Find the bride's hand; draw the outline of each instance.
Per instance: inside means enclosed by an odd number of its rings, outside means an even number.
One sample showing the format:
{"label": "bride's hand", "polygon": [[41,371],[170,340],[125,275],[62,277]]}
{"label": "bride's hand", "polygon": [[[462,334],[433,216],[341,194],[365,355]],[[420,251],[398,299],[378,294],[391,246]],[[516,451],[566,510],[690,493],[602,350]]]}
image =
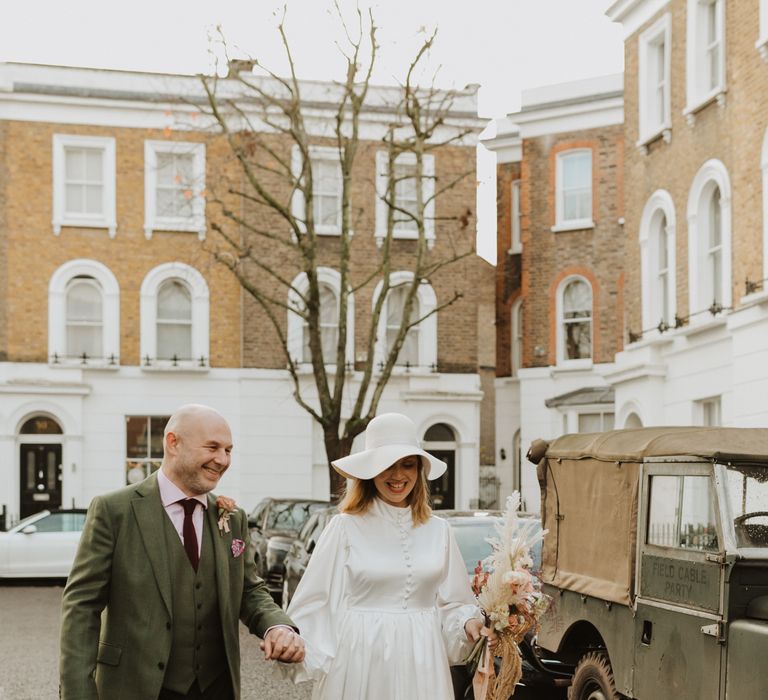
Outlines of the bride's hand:
{"label": "bride's hand", "polygon": [[489,646],[492,650],[498,643],[498,638],[495,630],[485,627],[481,618],[470,618],[465,624],[464,628],[468,638],[471,642],[476,642],[480,636],[487,636],[489,640]]}

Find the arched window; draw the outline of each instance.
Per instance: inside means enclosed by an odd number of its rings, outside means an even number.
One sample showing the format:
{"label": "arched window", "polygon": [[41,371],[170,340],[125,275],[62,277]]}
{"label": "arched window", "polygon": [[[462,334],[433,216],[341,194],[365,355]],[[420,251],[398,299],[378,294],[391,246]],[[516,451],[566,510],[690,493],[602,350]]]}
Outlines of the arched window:
{"label": "arched window", "polygon": [[102,292],[98,283],[92,276],[78,276],[67,284],[66,301],[67,357],[77,357],[97,359],[103,359],[103,313]]}
{"label": "arched window", "polygon": [[723,295],[723,246],[722,223],[721,194],[719,188],[715,185],[709,194],[707,205],[705,266],[704,286],[706,290],[707,297],[711,297],[714,303],[722,303]]}
{"label": "arched window", "polygon": [[[339,305],[339,298],[333,286],[326,283],[320,283],[318,286],[320,306],[319,315],[319,321],[323,359],[325,364],[335,364],[338,339]],[[310,347],[309,326],[308,321],[303,322],[303,347],[302,362],[311,363],[312,359]]]}
{"label": "arched window", "polygon": [[[341,275],[331,268],[319,267],[317,273],[320,305],[318,317],[320,328],[322,351],[325,365],[336,365],[339,327]],[[288,325],[287,342],[290,355],[295,363],[304,364],[308,370],[312,361],[309,344],[309,324],[300,314],[304,308],[304,300],[308,294],[309,284],[305,273],[300,273],[292,282],[288,297],[289,307],[300,313],[288,312]],[[348,294],[347,299],[346,335],[345,362],[354,363],[354,300],[352,294]]]}
{"label": "arched window", "polygon": [[49,360],[53,366],[75,364],[91,367],[115,366],[119,364],[119,290],[117,281],[111,271],[102,264],[91,260],[81,259],[67,262],[54,273],[49,284]]}
{"label": "arched window", "polygon": [[160,286],[157,295],[157,357],[161,360],[192,360],[192,303],[191,292],[185,283],[177,279],[169,279]]}
{"label": "arched window", "polygon": [[[431,313],[436,307],[436,296],[432,287],[428,282],[422,280],[418,286],[410,311],[410,323],[422,319],[419,323],[408,330],[395,365],[398,371],[418,368],[435,371],[437,363],[437,323],[436,314]],[[403,317],[405,302],[413,276],[412,272],[398,271],[390,275],[388,294],[379,319],[375,357],[376,366],[384,363],[399,331]],[[374,306],[383,286],[380,281],[373,293]]]}
{"label": "arched window", "polygon": [[[402,325],[408,291],[408,287],[404,284],[390,290],[387,296],[386,307],[386,342],[385,353],[388,355],[396,341]],[[407,330],[395,364],[399,366],[415,367],[419,365],[419,325],[414,325]],[[418,295],[412,300],[409,323],[415,323],[420,317]]]}
{"label": "arched window", "polygon": [[641,254],[642,297],[643,330],[656,327],[673,326],[676,314],[675,279],[675,213],[673,201],[669,193],[663,190],[658,190],[649,199],[644,208],[641,219],[639,239]]}
{"label": "arched window", "polygon": [[149,272],[142,283],[141,292],[141,364],[145,369],[159,368],[163,369],[205,367],[209,366],[209,293],[206,281],[196,269],[179,262],[162,264]]}
{"label": "arched window", "polygon": [[578,277],[573,277],[565,280],[561,287],[561,292],[559,296],[559,325],[560,329],[559,360],[563,361],[582,360],[590,359],[592,355],[592,291],[590,285],[585,279]]}
{"label": "arched window", "polygon": [[730,261],[731,251],[731,220],[730,183],[727,171],[720,161],[710,160],[699,170],[692,183],[688,206],[689,252],[689,300],[692,323],[701,322],[712,316],[700,313],[710,308],[714,311],[730,307],[732,294],[731,287],[732,274]]}

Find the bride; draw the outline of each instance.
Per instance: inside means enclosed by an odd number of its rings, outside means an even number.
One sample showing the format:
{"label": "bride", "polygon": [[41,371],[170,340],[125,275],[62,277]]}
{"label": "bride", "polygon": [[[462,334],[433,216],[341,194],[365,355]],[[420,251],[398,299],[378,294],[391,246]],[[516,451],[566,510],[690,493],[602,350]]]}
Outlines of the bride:
{"label": "bride", "polygon": [[484,626],[470,588],[465,566],[447,522],[430,514],[427,481],[441,477],[447,465],[420,448],[414,423],[404,415],[389,412],[372,419],[365,434],[365,451],[333,461],[334,468],[349,479],[346,493],[339,506],[340,514],[333,518],[322,534],[288,611],[306,642],[305,663],[286,670],[296,681],[317,680],[312,700],[451,700],[453,696],[449,663],[461,663]]}

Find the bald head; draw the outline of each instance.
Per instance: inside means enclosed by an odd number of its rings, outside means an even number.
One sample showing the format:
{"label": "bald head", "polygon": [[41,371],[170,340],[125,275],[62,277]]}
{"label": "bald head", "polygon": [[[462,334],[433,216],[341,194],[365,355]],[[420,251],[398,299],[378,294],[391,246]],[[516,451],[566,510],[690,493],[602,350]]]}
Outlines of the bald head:
{"label": "bald head", "polygon": [[171,416],[168,421],[164,430],[164,437],[167,438],[168,433],[172,433],[183,436],[197,429],[201,426],[207,423],[223,423],[227,425],[226,421],[221,414],[212,408],[201,404],[190,403],[179,407]]}
{"label": "bald head", "polygon": [[231,458],[232,438],[229,425],[222,415],[210,407],[199,404],[186,404],[175,411],[167,423],[164,433],[164,454],[162,467],[165,474],[189,496],[201,495],[213,489],[229,466]]}

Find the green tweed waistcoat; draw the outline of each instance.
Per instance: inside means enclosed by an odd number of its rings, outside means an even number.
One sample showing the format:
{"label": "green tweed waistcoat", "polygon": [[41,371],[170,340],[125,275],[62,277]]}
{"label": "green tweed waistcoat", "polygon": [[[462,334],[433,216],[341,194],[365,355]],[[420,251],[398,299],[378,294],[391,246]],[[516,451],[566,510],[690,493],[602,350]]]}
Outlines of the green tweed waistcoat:
{"label": "green tweed waistcoat", "polygon": [[178,534],[169,518],[163,518],[172,585],[172,603],[171,650],[164,674],[163,687],[185,695],[197,678],[203,691],[222,673],[228,670],[218,603],[212,536],[208,519],[204,517],[203,538],[198,571],[194,571]]}

